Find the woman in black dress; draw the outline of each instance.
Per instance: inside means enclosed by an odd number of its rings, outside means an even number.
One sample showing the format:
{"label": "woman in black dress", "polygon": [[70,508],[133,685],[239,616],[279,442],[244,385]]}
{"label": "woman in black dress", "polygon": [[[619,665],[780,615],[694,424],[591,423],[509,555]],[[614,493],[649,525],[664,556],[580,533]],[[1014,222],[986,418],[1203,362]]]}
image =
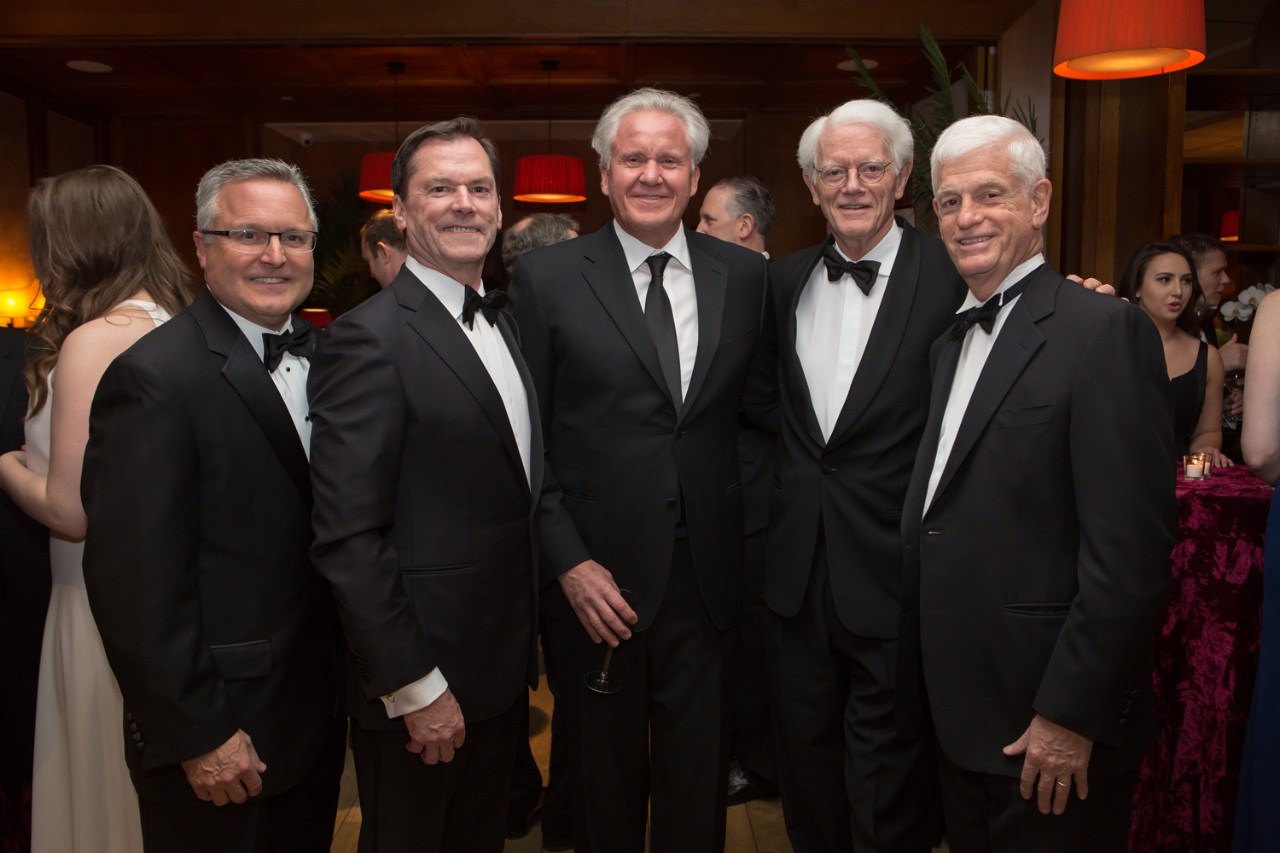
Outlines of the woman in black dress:
{"label": "woman in black dress", "polygon": [[1173,404],[1175,452],[1179,458],[1189,452],[1206,452],[1215,467],[1229,466],[1231,462],[1221,451],[1222,439],[1221,424],[1222,410],[1223,364],[1216,349],[1201,338],[1194,309],[1202,296],[1195,265],[1185,251],[1172,243],[1154,242],[1141,247],[1129,262],[1117,289],[1119,295],[1138,305],[1154,322],[1162,338]]}

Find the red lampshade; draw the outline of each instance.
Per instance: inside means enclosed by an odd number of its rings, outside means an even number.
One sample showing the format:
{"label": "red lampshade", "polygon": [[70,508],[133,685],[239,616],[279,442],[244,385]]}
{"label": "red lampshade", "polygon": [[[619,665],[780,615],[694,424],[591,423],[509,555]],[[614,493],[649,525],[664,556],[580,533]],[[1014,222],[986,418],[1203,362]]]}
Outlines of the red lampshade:
{"label": "red lampshade", "polygon": [[1074,79],[1105,80],[1151,76],[1185,69],[1204,61],[1206,50],[1204,0],[1061,0],[1053,70],[1056,75]]}
{"label": "red lampshade", "polygon": [[364,155],[361,167],[358,190],[359,197],[365,200],[382,204],[391,204],[393,199],[391,173],[395,152],[378,152]]}
{"label": "red lampshade", "polygon": [[303,308],[297,312],[302,318],[307,320],[317,327],[322,328],[329,326],[333,323],[333,318],[330,311],[324,308]]}
{"label": "red lampshade", "polygon": [[1224,242],[1239,242],[1240,216],[1240,209],[1224,210],[1222,217],[1221,224],[1220,239]]}
{"label": "red lampshade", "polygon": [[516,162],[513,197],[518,202],[564,203],[585,201],[585,173],[581,158],[564,155],[541,154],[520,157]]}

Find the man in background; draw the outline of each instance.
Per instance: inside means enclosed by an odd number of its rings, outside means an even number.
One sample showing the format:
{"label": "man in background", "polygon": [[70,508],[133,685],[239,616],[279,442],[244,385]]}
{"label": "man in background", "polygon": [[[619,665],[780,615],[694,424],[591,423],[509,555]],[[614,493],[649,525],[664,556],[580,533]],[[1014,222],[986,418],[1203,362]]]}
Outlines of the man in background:
{"label": "man in background", "polygon": [[[770,719],[766,666],[767,611],[762,596],[770,494],[772,489],[777,436],[739,415],[738,448],[743,483],[745,535],[742,618],[735,630],[730,663],[728,805],[733,805],[777,794],[776,758]],[[768,256],[765,240],[775,218],[775,205],[770,191],[754,176],[736,176],[721,180],[706,193],[700,209],[698,231]]]}
{"label": "man in background", "polygon": [[378,282],[380,288],[387,288],[399,273],[407,255],[406,243],[404,233],[396,221],[394,214],[391,210],[383,209],[374,213],[360,230],[361,253],[369,268],[371,276]]}
{"label": "man in background", "polygon": [[[0,492],[0,650],[0,691],[6,698],[0,705],[0,814],[13,816],[0,827],[0,849],[24,850],[30,847],[30,813],[37,686],[43,628],[50,594],[49,531],[24,513],[6,493]],[[0,328],[0,453],[20,449],[25,443],[24,424],[29,398],[23,376],[28,341],[34,337],[18,329]]]}
{"label": "man in background", "polygon": [[546,246],[553,245],[578,236],[580,227],[577,221],[566,213],[535,213],[521,219],[503,233],[501,245],[502,260],[509,280],[513,277],[516,258],[528,251]]}
{"label": "man in background", "polygon": [[767,258],[766,239],[775,218],[775,205],[771,194],[759,179],[751,176],[736,176],[721,180],[706,193],[699,214],[698,231],[761,253]]}

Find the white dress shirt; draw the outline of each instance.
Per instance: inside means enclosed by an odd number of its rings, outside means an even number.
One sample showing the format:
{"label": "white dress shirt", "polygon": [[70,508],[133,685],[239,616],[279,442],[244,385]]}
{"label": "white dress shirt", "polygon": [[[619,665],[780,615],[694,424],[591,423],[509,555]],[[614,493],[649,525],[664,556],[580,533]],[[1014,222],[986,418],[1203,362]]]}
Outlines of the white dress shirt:
{"label": "white dress shirt", "polygon": [[[1009,314],[1009,307],[1020,299],[1020,294],[1002,306],[989,334],[976,325],[968,330],[964,339],[944,412],[939,439],[924,504],[925,512],[930,507],[959,428],[981,373]],[[1044,263],[1043,255],[1038,254],[1014,269],[1002,282],[990,298],[994,298],[1018,282]],[[957,314],[984,303],[970,292]]]}
{"label": "white dress shirt", "polygon": [[699,340],[697,302],[690,254],[683,226],[679,228],[667,244],[658,250],[646,245],[624,231],[615,219],[614,229],[623,249],[641,307],[643,311],[652,275],[647,262],[648,256],[664,251],[672,256],[663,274],[663,284],[671,304],[676,330],[680,364],[681,394],[682,400],[687,393],[692,375]]}
{"label": "white dress shirt", "polygon": [[[475,350],[503,401],[522,461],[527,482],[530,478],[531,426],[527,393],[510,350],[498,327],[489,323],[481,312],[477,312],[471,328],[461,320],[467,287],[409,257],[404,264],[457,321],[461,330]],[[448,689],[447,680],[438,667],[420,679],[394,692],[381,697],[389,718],[395,718],[426,708]],[[480,291],[482,296],[485,291],[482,283]]]}
{"label": "white dress shirt", "polygon": [[[270,376],[287,408],[308,458],[310,449],[311,426],[306,386],[310,363],[308,358],[303,358],[286,351],[276,369],[270,372]],[[265,365],[265,347],[262,335],[287,333],[292,331],[292,316],[280,331],[261,326],[242,317],[224,305],[223,308],[234,321]]]}
{"label": "white dress shirt", "polygon": [[871,290],[865,295],[847,273],[834,282],[829,280],[826,265],[820,260],[811,273],[796,305],[796,351],[808,385],[811,400],[824,441],[829,440],[849,392],[852,381],[863,355],[882,302],[901,242],[902,228],[895,223],[881,241],[861,259],[851,259],[840,252],[847,260],[879,262],[880,266]]}

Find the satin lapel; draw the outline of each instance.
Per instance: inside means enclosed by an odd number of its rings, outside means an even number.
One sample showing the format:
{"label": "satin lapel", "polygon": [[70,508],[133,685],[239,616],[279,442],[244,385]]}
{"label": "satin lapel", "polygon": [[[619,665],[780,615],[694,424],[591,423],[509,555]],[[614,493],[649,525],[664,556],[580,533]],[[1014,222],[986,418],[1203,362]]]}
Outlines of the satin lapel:
{"label": "satin lapel", "polygon": [[585,241],[584,256],[592,264],[584,269],[583,276],[602,305],[664,396],[670,397],[655,345],[645,321],[643,312],[624,253],[610,223],[598,232],[576,240]]}
{"label": "satin lapel", "polygon": [[819,450],[826,445],[812,403],[810,390],[796,348],[797,323],[796,312],[799,300],[824,249],[832,241],[829,237],[826,242],[815,247],[809,251],[795,279],[786,283],[790,287],[779,323],[781,371],[785,380],[786,392],[789,396],[791,409],[800,420],[813,446]]}
{"label": "satin lapel", "polygon": [[[513,331],[514,324],[507,312],[503,311],[498,322],[498,326],[511,354],[526,393],[531,430],[530,435],[530,461],[529,480],[531,495],[540,495],[543,473],[542,467],[544,460],[541,420],[539,413],[536,394],[531,375],[521,354],[519,343]],[[517,448],[516,462],[523,468],[523,464],[519,457]]]}
{"label": "satin lapel", "polygon": [[289,412],[261,358],[227,313],[205,288],[194,300],[190,309],[204,333],[210,350],[226,359],[221,371],[226,380],[243,401],[282,463],[290,478],[303,496],[310,500],[311,493],[309,467],[305,451]]}
{"label": "satin lapel", "polygon": [[[1035,324],[1052,312],[1052,301],[1056,290],[1055,279],[1060,283],[1061,279],[1053,269],[1046,264],[1030,274],[1035,277],[1019,300],[1008,309],[1009,315],[984,366],[962,419],[935,494],[935,502],[943,492],[1021,373],[1045,340]],[[971,334],[983,334],[977,330]]]}
{"label": "satin lapel", "polygon": [[921,257],[918,232],[905,226],[894,265],[864,352],[857,367],[845,401],[834,427],[828,446],[834,446],[864,411],[879,391],[902,343],[919,282]]}
{"label": "satin lapel", "polygon": [[904,503],[905,524],[910,524],[917,528],[921,517],[925,510],[924,502],[936,455],[945,408],[954,378],[962,345],[961,341],[951,341],[948,336],[936,345],[940,348],[937,364],[933,371],[928,417],[918,450],[912,476]]}
{"label": "satin lapel", "polygon": [[704,382],[719,346],[726,299],[728,268],[724,263],[698,247],[693,235],[686,233],[694,277],[699,333],[697,350],[689,387],[683,402],[681,417],[690,410]]}
{"label": "satin lapel", "polygon": [[[420,281],[410,273],[404,273],[392,283],[401,306],[409,311],[408,324],[424,342],[459,379],[473,397],[501,441],[509,456],[523,476],[524,469],[505,407],[488,371],[458,323]],[[479,314],[475,322],[486,322]]]}

